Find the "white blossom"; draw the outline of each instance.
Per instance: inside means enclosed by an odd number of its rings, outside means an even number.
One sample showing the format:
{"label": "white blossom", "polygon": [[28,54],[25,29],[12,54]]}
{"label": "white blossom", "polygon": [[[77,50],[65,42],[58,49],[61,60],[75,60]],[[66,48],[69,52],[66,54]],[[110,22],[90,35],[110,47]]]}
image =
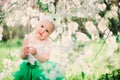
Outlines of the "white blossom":
{"label": "white blossom", "polygon": [[100,3],[96,4],[97,8],[101,11],[104,11],[106,9],[106,5],[104,4],[98,4]]}
{"label": "white blossom", "polygon": [[2,36],[4,36],[2,34],[3,30],[2,26],[0,26],[0,40],[2,40]]}
{"label": "white blossom", "polygon": [[108,19],[104,19],[104,18],[100,20],[98,24],[99,31],[100,30],[103,34],[107,29],[108,31],[108,26],[107,28],[108,23]]}

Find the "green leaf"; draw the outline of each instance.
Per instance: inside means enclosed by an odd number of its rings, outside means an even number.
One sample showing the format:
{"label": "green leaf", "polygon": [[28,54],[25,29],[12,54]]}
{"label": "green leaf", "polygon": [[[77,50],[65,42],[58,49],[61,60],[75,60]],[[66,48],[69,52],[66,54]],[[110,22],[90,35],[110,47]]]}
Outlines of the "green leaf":
{"label": "green leaf", "polygon": [[41,0],[38,0],[37,3],[37,4],[40,8],[42,6],[42,2],[39,1]]}
{"label": "green leaf", "polygon": [[76,42],[77,36],[76,38],[76,34],[72,33],[71,36],[73,42]]}
{"label": "green leaf", "polygon": [[82,80],[86,79],[85,78],[85,74],[82,70],[81,74]]}
{"label": "green leaf", "polygon": [[120,35],[117,35],[116,38],[116,42],[119,42],[120,40]]}

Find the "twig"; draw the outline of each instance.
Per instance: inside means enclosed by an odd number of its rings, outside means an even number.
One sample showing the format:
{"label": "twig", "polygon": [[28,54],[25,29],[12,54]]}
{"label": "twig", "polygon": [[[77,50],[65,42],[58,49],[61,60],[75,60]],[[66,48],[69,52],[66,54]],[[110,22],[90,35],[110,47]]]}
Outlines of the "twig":
{"label": "twig", "polygon": [[109,31],[105,39],[100,48],[93,59],[92,60],[91,62],[95,62],[94,61],[102,49],[104,45],[106,40],[108,37],[110,33],[110,31]]}

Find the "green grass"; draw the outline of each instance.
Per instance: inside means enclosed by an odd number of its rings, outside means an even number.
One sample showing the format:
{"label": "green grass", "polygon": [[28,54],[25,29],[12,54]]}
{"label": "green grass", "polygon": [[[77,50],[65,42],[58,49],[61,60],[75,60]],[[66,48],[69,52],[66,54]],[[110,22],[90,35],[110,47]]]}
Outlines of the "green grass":
{"label": "green grass", "polygon": [[1,49],[0,47],[0,63],[2,63],[4,58],[8,56],[9,52],[9,48],[2,47]]}
{"label": "green grass", "polygon": [[22,43],[22,39],[16,39],[18,38],[15,39],[10,41],[10,40],[7,42],[1,41],[0,44],[0,63],[2,63],[3,59],[10,56],[9,55],[9,54],[11,51],[20,50]]}
{"label": "green grass", "polygon": [[[20,51],[22,44],[22,39],[21,39],[16,38],[16,39],[6,41],[8,42],[2,41],[0,43],[0,73],[5,71],[5,69],[3,63],[4,59],[9,59],[13,61],[17,61],[21,58],[17,57],[15,57],[11,54],[19,54],[17,53],[13,53],[16,51]],[[10,74],[6,74],[8,75],[1,80],[13,80],[12,77],[12,75]]]}
{"label": "green grass", "polygon": [[[82,79],[85,80],[92,80],[96,79],[101,75],[107,72],[109,72],[116,69],[120,67],[120,58],[119,60],[120,54],[119,55],[120,51],[119,49],[116,50],[116,54],[115,52],[112,56],[108,56],[106,53],[108,49],[108,45],[105,43],[101,49],[101,47],[104,42],[103,40],[100,40],[96,42],[95,41],[93,42],[89,42],[91,43],[87,45],[92,48],[92,53],[93,51],[92,55],[88,56],[90,57],[85,57],[84,59],[86,62],[91,64],[90,68],[91,68],[93,73],[91,74],[93,75],[88,75],[83,69],[84,74],[80,72],[79,73],[75,75],[71,75],[71,76],[67,78],[71,80],[73,80],[71,79],[78,80]],[[20,50],[22,45],[22,39],[17,39],[17,38],[11,41],[5,42],[1,42],[0,49],[0,72],[4,71],[3,70],[3,65],[2,65],[4,58],[9,58],[13,61],[17,61],[19,59],[17,58],[11,59],[10,52],[12,52],[16,50]],[[8,74],[8,78],[7,76],[4,80],[12,79],[11,78]],[[91,61],[94,59],[94,60],[92,63]],[[120,46],[119,47],[120,49]]]}
{"label": "green grass", "polygon": [[98,42],[91,43],[92,50],[94,55],[91,57],[93,58],[92,61],[97,60],[97,58],[99,58],[101,56],[105,55],[106,51],[107,53],[108,45],[105,43],[103,42],[105,41],[100,39]]}
{"label": "green grass", "polygon": [[[89,57],[85,57],[83,58],[86,63],[90,64],[89,67],[92,71],[92,74],[90,75],[86,73],[85,74],[85,79],[83,80],[97,80],[100,76],[101,75],[105,73],[108,73],[112,71],[113,70],[119,69],[120,65],[119,66],[120,62],[120,56],[119,52],[120,53],[119,49],[120,47],[117,49],[118,50],[114,52],[111,56],[107,54],[107,52],[109,49],[108,44],[104,43],[104,40],[100,39],[102,40],[92,42],[92,41],[86,46],[90,46],[88,47],[92,48],[92,55],[89,55]],[[77,78],[81,78],[83,76],[81,76],[77,74],[78,75],[72,75],[69,77],[70,79],[73,78],[75,80],[80,80]]]}

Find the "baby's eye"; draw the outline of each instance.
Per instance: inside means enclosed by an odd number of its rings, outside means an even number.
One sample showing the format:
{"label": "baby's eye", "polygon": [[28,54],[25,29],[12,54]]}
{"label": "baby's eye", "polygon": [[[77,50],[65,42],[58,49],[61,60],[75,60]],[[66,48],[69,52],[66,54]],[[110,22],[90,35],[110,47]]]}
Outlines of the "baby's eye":
{"label": "baby's eye", "polygon": [[47,29],[46,32],[49,32]]}
{"label": "baby's eye", "polygon": [[41,29],[42,28],[45,26],[41,25]]}

